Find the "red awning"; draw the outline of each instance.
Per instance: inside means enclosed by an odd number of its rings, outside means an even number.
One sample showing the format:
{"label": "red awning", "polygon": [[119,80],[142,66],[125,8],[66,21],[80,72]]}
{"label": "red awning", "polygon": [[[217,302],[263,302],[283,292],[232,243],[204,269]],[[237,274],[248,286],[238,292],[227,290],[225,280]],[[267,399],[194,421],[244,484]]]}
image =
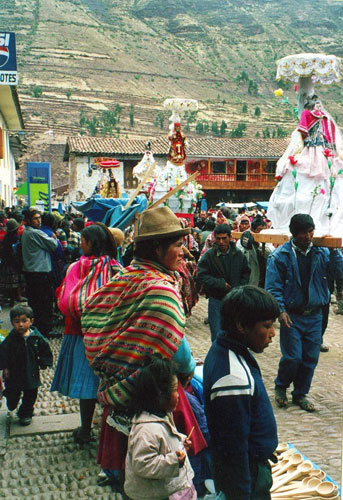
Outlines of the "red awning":
{"label": "red awning", "polygon": [[100,162],[99,166],[102,168],[116,168],[120,167],[120,163],[118,160],[114,160],[110,159],[111,160],[105,160]]}

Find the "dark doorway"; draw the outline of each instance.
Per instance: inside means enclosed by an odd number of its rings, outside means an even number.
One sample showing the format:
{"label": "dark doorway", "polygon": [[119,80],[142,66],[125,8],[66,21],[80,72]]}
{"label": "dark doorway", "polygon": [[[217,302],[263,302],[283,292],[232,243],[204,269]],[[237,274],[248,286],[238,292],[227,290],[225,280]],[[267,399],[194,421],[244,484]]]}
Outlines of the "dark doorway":
{"label": "dark doorway", "polygon": [[124,163],[124,188],[127,189],[132,189],[137,187],[138,186],[138,182],[137,178],[133,176],[133,168],[139,163],[135,160],[125,160]]}
{"label": "dark doorway", "polygon": [[237,159],[236,164],[237,181],[246,181],[246,176],[247,164],[246,160],[238,160]]}

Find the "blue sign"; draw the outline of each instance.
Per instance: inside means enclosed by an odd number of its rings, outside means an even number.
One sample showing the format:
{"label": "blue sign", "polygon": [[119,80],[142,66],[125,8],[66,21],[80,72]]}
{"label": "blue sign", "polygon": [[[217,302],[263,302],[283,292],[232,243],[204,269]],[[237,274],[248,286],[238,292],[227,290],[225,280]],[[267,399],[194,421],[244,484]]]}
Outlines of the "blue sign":
{"label": "blue sign", "polygon": [[41,208],[46,212],[51,212],[51,167],[50,163],[28,162],[27,165],[28,193],[28,200],[29,206],[36,206],[37,208]]}
{"label": "blue sign", "polygon": [[16,54],[15,33],[11,32],[0,32],[0,85],[17,85],[18,81],[17,67],[16,58]]}

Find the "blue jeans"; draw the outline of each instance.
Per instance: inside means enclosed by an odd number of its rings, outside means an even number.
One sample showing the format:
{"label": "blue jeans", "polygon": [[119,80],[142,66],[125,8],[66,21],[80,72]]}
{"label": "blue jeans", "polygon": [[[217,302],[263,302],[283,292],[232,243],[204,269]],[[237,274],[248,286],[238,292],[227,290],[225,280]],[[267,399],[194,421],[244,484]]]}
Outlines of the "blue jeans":
{"label": "blue jeans", "polygon": [[222,300],[211,297],[209,297],[208,302],[208,315],[209,323],[211,334],[211,341],[213,342],[221,329],[221,319],[220,308]]}
{"label": "blue jeans", "polygon": [[318,362],[320,352],[322,329],[322,312],[309,316],[305,316],[293,314],[289,314],[293,323],[290,328],[281,325],[280,330],[280,345],[282,356],[279,365],[277,377],[275,380],[275,385],[287,389],[293,382],[294,389],[292,393],[293,397],[299,397],[305,395],[309,392],[315,368]]}

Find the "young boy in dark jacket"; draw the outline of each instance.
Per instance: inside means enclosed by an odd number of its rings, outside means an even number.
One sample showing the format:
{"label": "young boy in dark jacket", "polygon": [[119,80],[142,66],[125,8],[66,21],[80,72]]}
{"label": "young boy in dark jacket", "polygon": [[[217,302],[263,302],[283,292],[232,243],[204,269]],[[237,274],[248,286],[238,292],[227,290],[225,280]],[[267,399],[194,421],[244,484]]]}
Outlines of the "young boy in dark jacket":
{"label": "young boy in dark jacket", "polygon": [[23,393],[22,401],[18,411],[19,421],[21,425],[28,425],[32,422],[33,409],[38,393],[38,388],[41,384],[40,380],[39,369],[44,369],[53,365],[53,356],[48,342],[37,329],[33,326],[33,312],[30,307],[22,305],[17,305],[10,310],[10,318],[13,328],[6,339],[0,345],[0,369],[3,369],[5,388],[4,394],[7,400],[8,411],[12,411],[17,407],[22,394]]}
{"label": "young boy in dark jacket", "polygon": [[270,488],[272,484],[271,470],[268,462],[277,446],[277,429],[272,407],[265,388],[258,365],[250,350],[259,353],[265,349],[275,335],[273,323],[279,314],[279,308],[275,299],[267,291],[250,285],[234,288],[223,300],[221,309],[222,329],[209,351],[205,360],[203,377],[205,409],[210,435],[210,449],[214,479],[217,492],[223,492],[228,500],[270,500]]}

